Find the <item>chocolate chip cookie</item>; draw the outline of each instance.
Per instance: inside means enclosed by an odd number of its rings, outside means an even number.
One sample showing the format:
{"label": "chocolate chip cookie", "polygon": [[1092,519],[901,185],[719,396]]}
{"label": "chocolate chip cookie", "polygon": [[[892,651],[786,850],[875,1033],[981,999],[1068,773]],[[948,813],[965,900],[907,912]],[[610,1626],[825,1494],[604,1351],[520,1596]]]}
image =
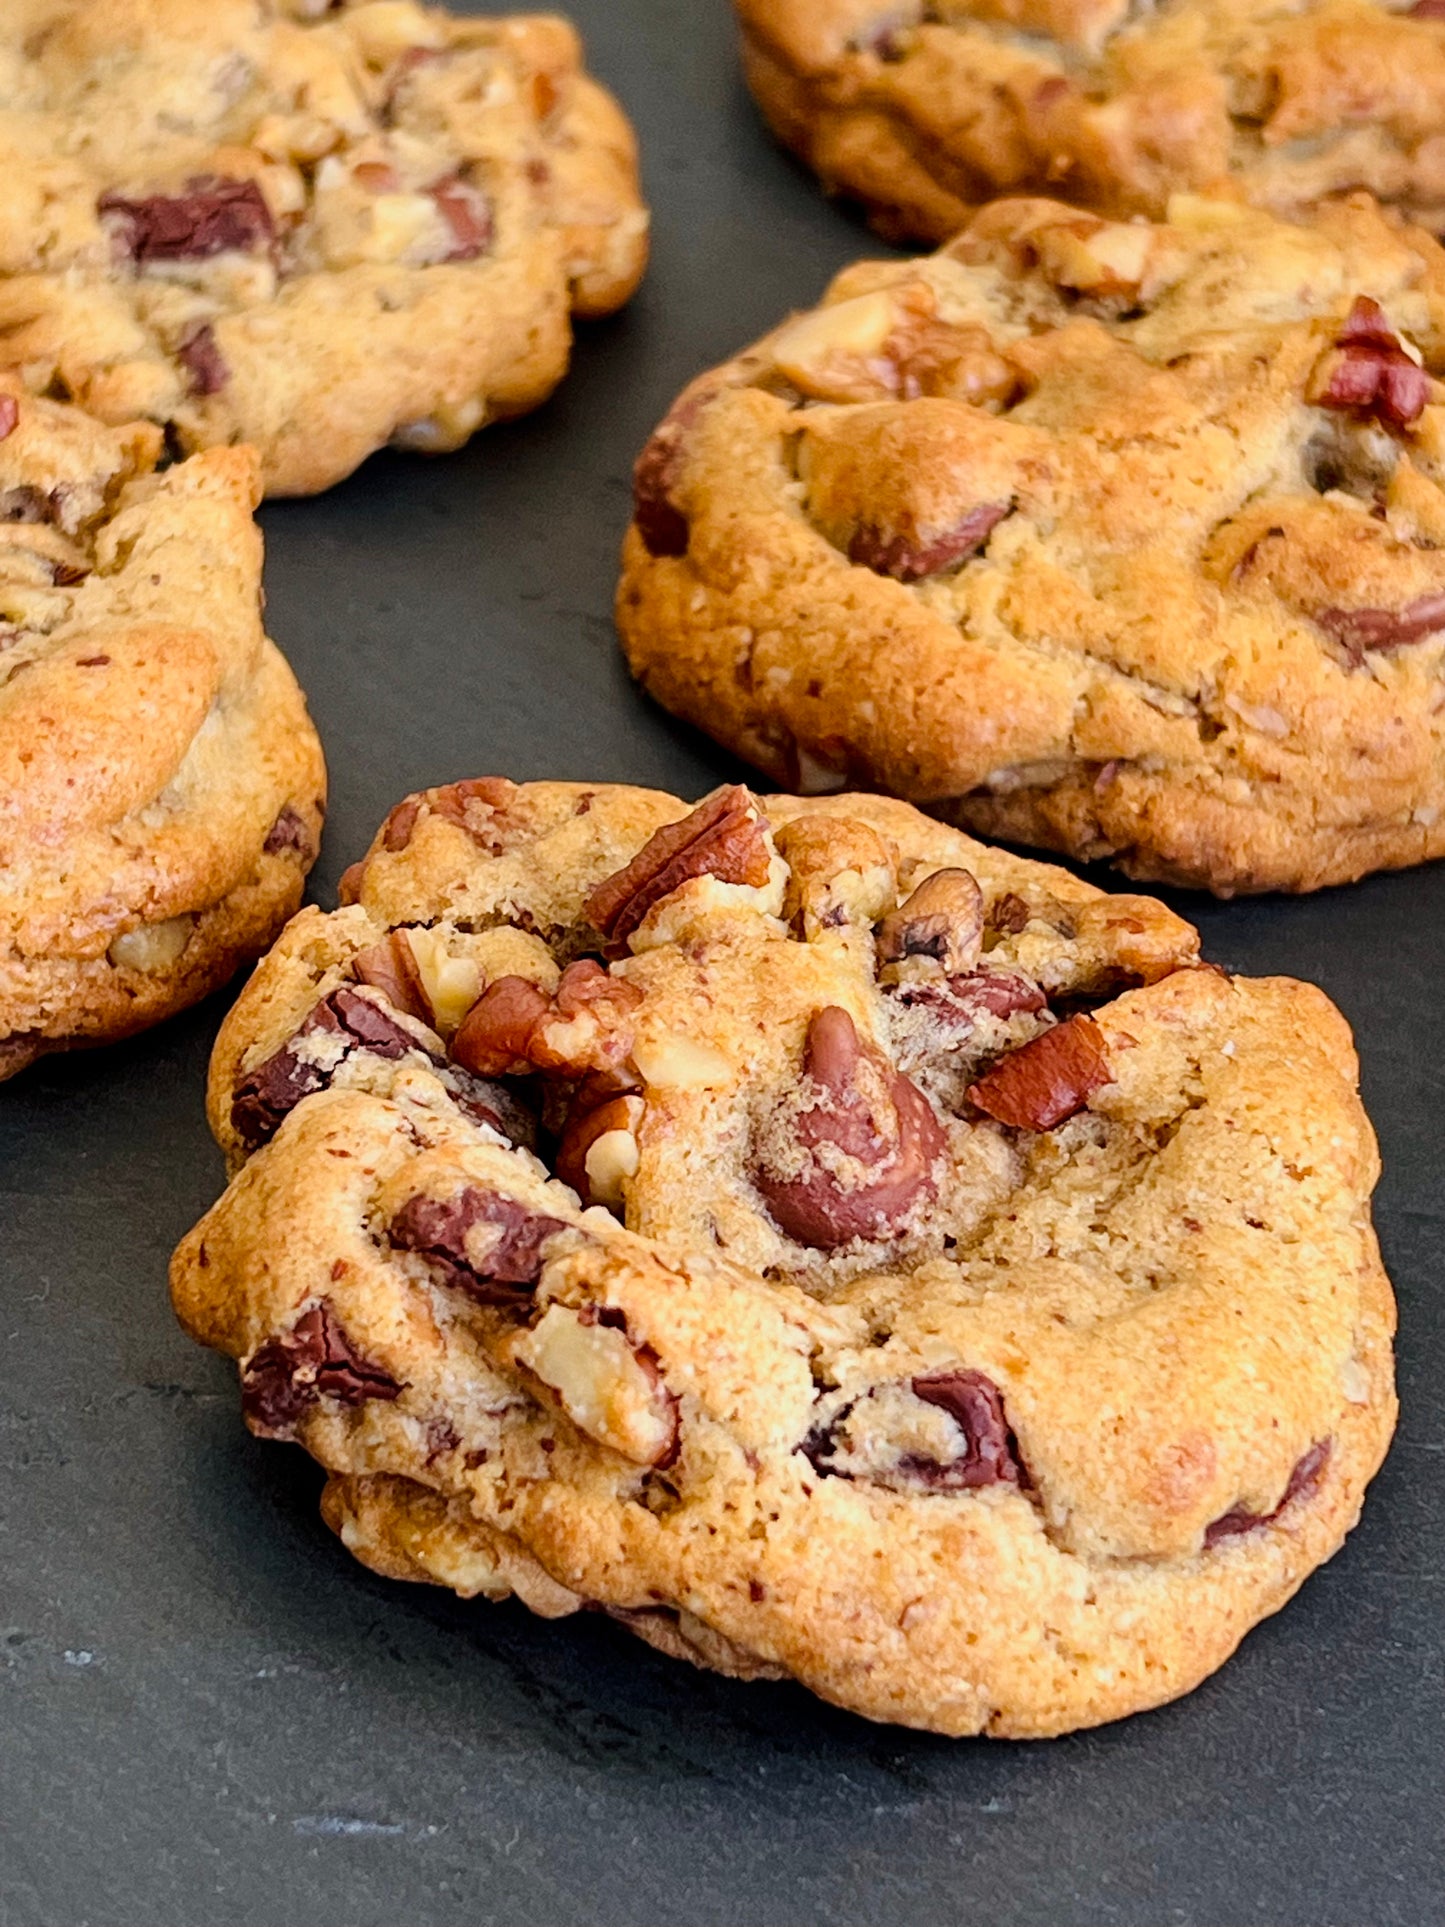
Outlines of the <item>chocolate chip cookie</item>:
{"label": "chocolate chip cookie", "polygon": [[125,1037],[199,1000],[265,947],[298,905],[319,841],[326,782],[321,750],[293,676],[261,628],[257,458],[249,448],[211,450],[157,472],[161,432],[149,423],[111,429],[69,406],[31,398],[0,380],[0,1079],[49,1051]]}
{"label": "chocolate chip cookie", "polygon": [[1110,223],[1045,200],[997,202],[933,258],[858,264],[838,277],[823,302],[688,388],[641,455],[617,612],[631,667],[656,697],[793,789],[877,787],[935,807],[976,831],[1118,862],[1129,874],[1232,892],[1311,889],[1445,853],[1445,387],[1445,251],[1362,196],[1299,226],[1225,202],[1179,200],[1170,224]]}
{"label": "chocolate chip cookie", "polygon": [[110,424],[149,418],[186,451],[243,440],[260,447],[268,494],[302,494],[329,486],[385,442],[429,452],[457,447],[486,422],[528,411],[550,394],[568,365],[571,314],[605,315],[626,301],[643,271],[648,240],[631,130],[612,98],[583,72],[576,33],[550,15],[468,20],[403,0],[8,0],[0,29],[0,153],[8,188],[0,218],[0,366],[16,369],[34,390],[73,399]]}
{"label": "chocolate chip cookie", "polygon": [[1053,193],[1113,217],[1162,216],[1172,193],[1228,189],[1279,213],[1299,212],[1332,193],[1365,188],[1436,230],[1445,225],[1445,8],[1436,0],[1400,5],[1367,0],[1306,0],[1262,7],[1257,0],[1168,0],[1143,8],[1115,0],[738,0],[748,81],[775,132],[816,170],[827,188],[863,202],[876,226],[895,237],[941,240],[956,232],[976,206],[1000,194]]}
{"label": "chocolate chip cookie", "polygon": [[304,910],[260,967],[219,1036],[208,1102],[234,1178],[174,1258],[173,1298],[188,1331],[238,1360],[245,1419],[259,1436],[300,1441],[329,1471],[323,1513],[357,1557],[380,1572],[561,1614],[598,1608],[662,1650],[741,1677],[789,1677],[866,1716],[954,1733],[1048,1735],[1159,1703],[1194,1686],[1341,1544],[1393,1429],[1392,1300],[1369,1223],[1376,1159],[1345,1024],[1320,992],[1289,980],[1243,981],[1199,962],[1193,929],[1148,898],[1104,894],[1057,870],[985,847],[897,802],[857,794],[803,802],[724,787],[693,808],[654,791],[478,779],[414,795],[393,812],[331,914]]}

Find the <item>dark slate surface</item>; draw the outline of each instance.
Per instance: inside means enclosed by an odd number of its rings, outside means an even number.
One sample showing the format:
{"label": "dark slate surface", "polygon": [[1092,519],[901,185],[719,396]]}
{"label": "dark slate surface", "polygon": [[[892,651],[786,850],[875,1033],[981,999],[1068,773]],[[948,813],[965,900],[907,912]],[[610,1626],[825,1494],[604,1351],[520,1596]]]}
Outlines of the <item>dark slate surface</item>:
{"label": "dark slate surface", "polygon": [[[220,1003],[113,1053],[41,1066],[0,1097],[0,1927],[437,1927],[792,1926],[796,1923],[1269,1923],[1428,1923],[1444,1916],[1442,1686],[1445,1627],[1445,1332],[1440,1295],[1442,1053],[1435,991],[1445,898],[1445,866],[1311,899],[1202,908],[1212,954],[1248,970],[1286,970],[1322,981],[1356,1024],[1386,1163],[1378,1223],[1402,1304],[1402,1431],[1347,1549],[1210,1684],[1174,1708],[1048,1745],[951,1742],[870,1727],[785,1686],[735,1685],[692,1674],[594,1619],[559,1625],[374,1579],[350,1561],[315,1516],[318,1475],[297,1451],[250,1441],[239,1425],[230,1367],[180,1337],[163,1296],[168,1249],[214,1196],[221,1172],[202,1123],[201,1078]],[[308,687],[332,760],[335,807],[316,890],[324,903],[388,805],[410,787],[475,773],[642,780],[697,795],[730,767],[633,693],[613,648],[609,611],[631,454],[684,380],[814,294],[866,239],[765,141],[740,91],[723,0],[572,0],[595,59],[638,119],[657,218],[655,271],[629,315],[587,333],[571,380],[550,408],[438,464],[384,457],[326,499],[267,510],[271,624]]]}

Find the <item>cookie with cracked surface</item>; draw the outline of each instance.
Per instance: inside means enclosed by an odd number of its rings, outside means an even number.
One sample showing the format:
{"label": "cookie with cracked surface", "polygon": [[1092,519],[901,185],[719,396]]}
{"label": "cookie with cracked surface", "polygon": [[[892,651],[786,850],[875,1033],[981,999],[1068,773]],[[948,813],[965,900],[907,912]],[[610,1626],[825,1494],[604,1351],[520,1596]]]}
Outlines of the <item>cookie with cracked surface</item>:
{"label": "cookie with cracked surface", "polygon": [[1170,224],[1109,224],[1049,201],[998,202],[932,258],[859,264],[840,275],[823,302],[687,389],[640,456],[617,615],[632,669],[657,698],[792,788],[876,787],[934,807],[975,831],[1117,862],[1131,875],[1233,892],[1311,889],[1445,853],[1445,387],[1445,251],[1361,197],[1297,226],[1225,202],[1179,201]]}
{"label": "cookie with cracked surface", "polygon": [[473,20],[403,0],[11,0],[0,24],[0,156],[9,186],[0,218],[0,360],[39,392],[62,393],[111,424],[149,418],[187,451],[244,440],[260,448],[268,494],[305,494],[335,483],[384,443],[432,452],[456,447],[487,422],[527,412],[550,394],[569,362],[571,314],[606,315],[627,300],[644,268],[648,243],[632,131],[614,100],[583,71],[578,37],[563,19],[535,14]]}
{"label": "cookie with cracked surface", "polygon": [[248,447],[209,451],[156,472],[161,433],[149,423],[111,429],[63,404],[32,399],[0,381],[0,1079],[47,1052],[122,1038],[197,1002],[265,948],[297,906],[318,846],[326,789],[321,750],[293,676],[261,625],[258,460]]}
{"label": "cookie with cracked surface", "polygon": [[898,239],[945,240],[982,204],[1001,194],[1051,193],[1115,218],[1162,215],[1172,192],[1230,191],[1281,214],[1299,212],[1329,195],[1364,188],[1438,231],[1445,221],[1445,15],[1436,0],[1309,0],[1261,7],[1256,0],[1165,0],[1149,7],[1108,0],[737,0],[749,85],[777,135],[815,169],[827,189],[863,203],[878,229]]}
{"label": "cookie with cracked surface", "polygon": [[250,1428],[302,1443],[332,1474],[322,1509],[355,1555],[383,1574],[526,1603],[547,1617],[598,1608],[662,1650],[741,1677],[790,1677],[858,1713],[953,1733],[1052,1734],[1159,1703],[1197,1683],[1343,1539],[1391,1434],[1391,1298],[1369,1223],[1375,1156],[1345,1024],[1319,992],[1289,981],[1239,981],[1198,963],[1196,933],[1153,900],[1106,894],[878,797],[763,798],[729,786],[694,808],[654,791],[488,779],[427,791],[394,810],[332,914],[303,911],[260,967],[217,1040],[208,1106],[233,1182],[175,1254],[173,1300],[191,1334],[236,1358]]}

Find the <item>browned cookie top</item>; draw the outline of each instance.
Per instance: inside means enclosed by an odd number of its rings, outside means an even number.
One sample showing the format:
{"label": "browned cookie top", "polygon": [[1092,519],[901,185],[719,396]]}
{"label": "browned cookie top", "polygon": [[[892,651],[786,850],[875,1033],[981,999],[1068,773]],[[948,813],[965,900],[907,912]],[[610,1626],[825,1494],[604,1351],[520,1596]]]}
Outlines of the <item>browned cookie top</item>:
{"label": "browned cookie top", "polygon": [[1437,0],[1268,0],[1165,0],[1147,7],[1111,0],[738,0],[749,80],[775,129],[815,167],[828,187],[864,201],[880,228],[934,241],[955,232],[975,206],[1001,193],[1052,192],[1112,216],[1162,215],[1173,192],[1228,189],[1278,213],[1298,212],[1331,193],[1365,188],[1435,228],[1445,224],[1445,19]]}
{"label": "browned cookie top", "polygon": [[321,751],[293,677],[261,626],[257,459],[250,448],[213,450],[156,473],[161,433],[145,422],[111,430],[69,405],[32,399],[0,377],[0,1078],[49,1049],[127,1034],[197,1000],[265,946],[296,906],[318,846],[326,783]]}
{"label": "browned cookie top", "polygon": [[1045,200],[997,202],[932,258],[861,263],[837,278],[822,303],[691,385],[641,454],[617,613],[633,669],[662,701],[789,784],[820,791],[858,781],[946,807],[973,828],[1093,857],[1115,855],[1131,874],[1234,890],[1311,888],[1445,851],[1445,407],[1445,253],[1361,197],[1297,226],[1222,201],[1178,201],[1170,223],[1110,223]]}
{"label": "browned cookie top", "polygon": [[626,300],[642,272],[648,243],[631,131],[612,99],[583,72],[576,33],[553,15],[466,19],[404,0],[9,0],[0,23],[0,157],[9,187],[0,214],[0,360],[41,391],[63,392],[113,424],[141,417],[164,424],[186,449],[246,439],[260,447],[268,492],[303,493],[329,485],[387,440],[429,450],[454,447],[487,421],[535,406],[566,370],[570,313],[606,314]]}
{"label": "browned cookie top", "polygon": [[1340,1542],[1393,1424],[1389,1295],[1368,1225],[1375,1159],[1344,1024],[1319,992],[1200,968],[1194,931],[1148,898],[1109,896],[872,796],[766,800],[729,786],[695,807],[640,789],[480,780],[427,791],[395,809],[332,914],[304,911],[265,961],[225,1025],[212,1066],[210,1115],[236,1175],[174,1261],[174,1298],[189,1330],[238,1359],[252,1429],[300,1441],[334,1473],[324,1509],[355,1553],[381,1570],[565,1613],[591,1601],[666,1649],[745,1675],[785,1672],[860,1712],[955,1732],[1045,1733],[1111,1717],[1186,1690]]}

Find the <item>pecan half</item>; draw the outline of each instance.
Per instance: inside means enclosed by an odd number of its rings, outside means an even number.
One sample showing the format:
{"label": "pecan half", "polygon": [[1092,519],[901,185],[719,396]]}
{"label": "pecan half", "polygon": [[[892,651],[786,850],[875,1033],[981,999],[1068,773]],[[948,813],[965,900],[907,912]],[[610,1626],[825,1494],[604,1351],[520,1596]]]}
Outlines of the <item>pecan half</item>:
{"label": "pecan half", "polygon": [[506,778],[485,777],[469,779],[411,794],[392,809],[382,825],[380,840],[382,848],[391,854],[406,850],[422,814],[437,816],[462,828],[487,855],[500,855],[508,845],[507,813],[520,787]]}
{"label": "pecan half", "polygon": [[607,938],[625,943],[662,899],[692,880],[709,874],[724,883],[760,888],[769,880],[770,860],[765,824],[751,792],[742,785],[726,785],[706,797],[686,818],[658,829],[628,865],[596,886],[584,906],[584,914]]}
{"label": "pecan half", "polygon": [[493,981],[469,1011],[453,1039],[453,1057],[467,1068],[489,1075],[520,1075],[535,1071],[572,1075],[616,1069],[631,1053],[633,1038],[632,1014],[642,1001],[642,993],[632,984],[611,975],[592,958],[569,964],[551,997],[528,979],[512,975]]}
{"label": "pecan half", "polygon": [[849,540],[847,552],[849,561],[907,584],[936,574],[981,551],[993,529],[1011,513],[1010,503],[985,503],[974,507],[949,528],[921,537],[889,530],[886,526],[873,523],[861,524]]}
{"label": "pecan half", "polygon": [[912,957],[936,961],[949,976],[969,972],[979,957],[983,935],[983,899],[978,883],[970,872],[961,868],[948,868],[937,871],[923,880],[903,904],[882,920],[876,932],[878,960],[885,965],[901,963]]}
{"label": "pecan half", "polygon": [[1366,296],[1358,296],[1331,352],[1321,360],[1311,384],[1310,399],[1322,406],[1372,415],[1385,425],[1404,430],[1418,420],[1428,402],[1432,386],[1430,376],[1405,351],[1379,303]]}
{"label": "pecan half", "polygon": [[377,944],[357,954],[352,961],[352,972],[359,981],[382,991],[393,1006],[434,1028],[434,1018],[411,946],[404,932],[393,931]]}
{"label": "pecan half", "polygon": [[851,1016],[839,1006],[818,1010],[809,1026],[803,1064],[804,1082],[797,1096],[765,1130],[754,1180],[779,1228],[798,1244],[831,1251],[860,1238],[875,1239],[893,1234],[919,1201],[935,1195],[938,1165],[947,1138],[927,1099],[912,1081],[862,1044]]}
{"label": "pecan half", "polygon": [[197,397],[211,396],[222,391],[230,380],[230,370],[218,346],[212,325],[202,324],[185,335],[176,348],[176,358],[186,369],[190,377],[190,392]]}
{"label": "pecan half", "polygon": [[[821,1474],[865,1481],[896,1490],[962,1491],[1003,1484],[1019,1487],[1027,1482],[999,1387],[982,1372],[962,1368],[921,1375],[880,1386],[854,1400],[806,1439],[801,1449]],[[945,1415],[942,1422],[920,1407],[931,1408]]]}
{"label": "pecan half", "polygon": [[388,1232],[393,1247],[417,1253],[440,1273],[444,1281],[483,1305],[510,1308],[529,1300],[543,1268],[545,1247],[551,1238],[568,1227],[564,1221],[536,1211],[502,1194],[470,1185],[446,1200],[418,1196],[408,1200],[392,1221]]}
{"label": "pecan half", "polygon": [[99,213],[108,219],[119,248],[139,265],[204,258],[231,251],[250,252],[269,248],[275,240],[274,221],[256,182],[210,175],[191,178],[182,196],[153,196],[134,199],[113,192],[100,196]]}
{"label": "pecan half", "polygon": [[1270,1513],[1258,1514],[1242,1509],[1231,1510],[1206,1527],[1204,1535],[1205,1550],[1211,1549],[1222,1540],[1273,1522],[1295,1501],[1312,1495],[1322,1478],[1332,1451],[1332,1440],[1327,1438],[1317,1442],[1295,1463],[1280,1502]]}
{"label": "pecan half", "polygon": [[1050,1029],[1002,1059],[969,1088],[966,1096],[980,1109],[1012,1128],[1049,1131],[1086,1106],[1092,1093],[1112,1081],[1112,1072],[1103,1036],[1092,1017],[1081,1013]]}
{"label": "pecan half", "polygon": [[288,1439],[306,1409],[324,1397],[352,1407],[370,1400],[394,1401],[405,1387],[388,1372],[358,1352],[347,1337],[330,1304],[324,1300],[300,1317],[289,1332],[267,1341],[253,1353],[242,1374],[242,1410],[249,1428],[260,1436]]}
{"label": "pecan half", "polygon": [[1335,607],[1318,610],[1314,618],[1318,625],[1357,662],[1369,651],[1389,651],[1418,642],[1445,628],[1445,592],[1436,592],[1417,598],[1398,610],[1378,608],[1346,609]]}

